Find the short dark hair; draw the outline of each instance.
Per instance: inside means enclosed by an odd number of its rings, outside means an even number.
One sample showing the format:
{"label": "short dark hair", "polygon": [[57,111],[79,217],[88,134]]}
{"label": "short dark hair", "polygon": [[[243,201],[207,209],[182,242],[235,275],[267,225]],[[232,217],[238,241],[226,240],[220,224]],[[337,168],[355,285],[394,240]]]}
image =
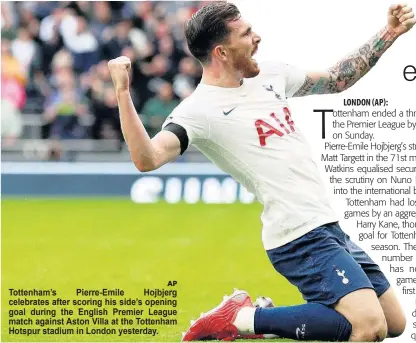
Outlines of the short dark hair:
{"label": "short dark hair", "polygon": [[195,58],[199,60],[202,64],[210,61],[210,52],[214,45],[224,41],[228,36],[230,31],[226,23],[240,19],[241,14],[235,4],[223,1],[216,2],[213,2],[199,9],[185,24],[185,34],[189,50]]}

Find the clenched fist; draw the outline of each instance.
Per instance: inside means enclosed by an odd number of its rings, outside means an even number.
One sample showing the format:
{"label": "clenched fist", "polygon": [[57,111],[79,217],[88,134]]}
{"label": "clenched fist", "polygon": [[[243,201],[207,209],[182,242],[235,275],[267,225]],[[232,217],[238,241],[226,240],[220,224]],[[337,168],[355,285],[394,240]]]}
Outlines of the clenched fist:
{"label": "clenched fist", "polygon": [[388,14],[388,26],[389,30],[395,34],[396,36],[400,36],[410,30],[416,23],[416,19],[413,11],[411,7],[409,7],[406,3],[403,3],[390,6]]}
{"label": "clenched fist", "polygon": [[123,56],[111,60],[108,62],[108,66],[112,79],[116,91],[125,90],[129,89],[129,73],[131,69],[131,63],[130,58]]}

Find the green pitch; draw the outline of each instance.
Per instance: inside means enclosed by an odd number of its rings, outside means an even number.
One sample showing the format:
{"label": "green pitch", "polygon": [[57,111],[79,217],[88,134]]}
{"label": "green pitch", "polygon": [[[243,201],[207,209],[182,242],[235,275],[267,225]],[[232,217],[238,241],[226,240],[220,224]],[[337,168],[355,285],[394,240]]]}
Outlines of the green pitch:
{"label": "green pitch", "polygon": [[[262,247],[260,218],[261,208],[258,204],[250,205],[189,205],[183,204],[171,205],[163,203],[144,205],[134,204],[128,200],[116,199],[98,200],[94,199],[40,200],[9,199],[2,201],[2,341],[86,341],[180,341],[182,332],[189,326],[189,321],[217,305],[225,293],[230,294],[234,287],[248,291],[253,299],[260,295],[271,296],[277,305],[289,305],[303,303],[302,298],[295,288],[274,271]],[[158,330],[158,334],[121,335],[70,334],[53,335],[43,334],[27,336],[9,334],[10,309],[23,308],[9,305],[9,301],[19,298],[10,296],[10,288],[56,290],[57,296],[42,299],[90,299],[94,296],[76,297],[75,292],[77,288],[90,289],[122,289],[126,295],[110,297],[117,300],[125,298],[144,299],[143,289],[177,289],[177,299],[177,316],[177,325],[148,326]],[[73,318],[80,318],[76,306],[71,304],[64,306],[34,306],[38,309],[56,309],[59,320],[62,307],[74,311]],[[111,319],[118,317],[109,312],[110,325],[90,325],[88,329],[99,328],[138,328],[140,325],[111,325]],[[13,318],[49,319],[50,315],[33,316],[27,313],[23,316]],[[12,325],[18,328],[37,328],[33,326]],[[143,318],[147,317],[147,307],[143,305]],[[177,281],[176,287],[168,286],[169,281]],[[154,307],[158,309],[172,309],[172,307]],[[97,306],[83,306],[89,310]],[[42,297],[26,297],[33,300]],[[124,309],[136,308],[131,306]]]}

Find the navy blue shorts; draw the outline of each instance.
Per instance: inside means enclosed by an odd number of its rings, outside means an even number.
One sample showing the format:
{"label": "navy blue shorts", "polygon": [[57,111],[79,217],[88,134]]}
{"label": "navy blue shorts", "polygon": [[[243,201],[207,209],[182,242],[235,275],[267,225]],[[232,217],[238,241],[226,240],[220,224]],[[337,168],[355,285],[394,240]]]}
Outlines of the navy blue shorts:
{"label": "navy blue shorts", "polygon": [[379,298],[390,286],[389,282],[379,267],[363,250],[350,240],[349,236],[343,232],[338,223],[331,223],[319,227],[299,238],[283,246],[267,251],[268,256],[275,269],[291,283],[297,287],[307,302],[320,303],[329,306],[334,304],[344,296],[358,289],[370,288],[374,290]]}

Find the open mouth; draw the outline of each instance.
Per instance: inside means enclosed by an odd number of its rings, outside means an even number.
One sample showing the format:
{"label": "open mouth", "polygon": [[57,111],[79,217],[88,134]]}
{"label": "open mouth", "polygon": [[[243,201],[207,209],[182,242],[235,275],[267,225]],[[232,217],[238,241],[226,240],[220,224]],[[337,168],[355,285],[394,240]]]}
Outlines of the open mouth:
{"label": "open mouth", "polygon": [[258,47],[257,47],[252,51],[251,56],[251,60],[256,60],[252,57],[257,53],[258,50]]}

